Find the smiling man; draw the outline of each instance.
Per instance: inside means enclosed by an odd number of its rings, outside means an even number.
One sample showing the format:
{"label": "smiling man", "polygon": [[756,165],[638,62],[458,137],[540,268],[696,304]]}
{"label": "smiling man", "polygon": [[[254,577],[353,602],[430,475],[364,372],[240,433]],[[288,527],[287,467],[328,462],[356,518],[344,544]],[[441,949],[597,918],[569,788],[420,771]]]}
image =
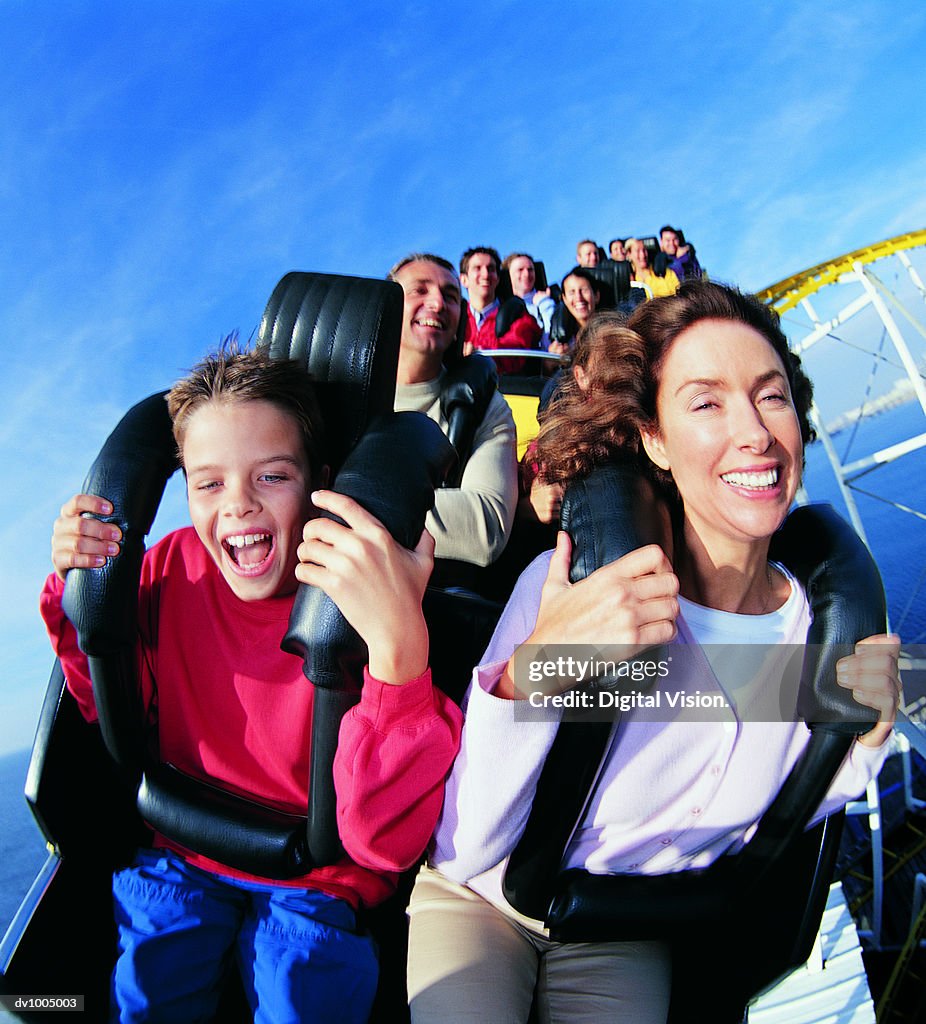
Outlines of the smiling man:
{"label": "smiling man", "polygon": [[[469,306],[465,345],[478,349],[537,349],[543,331],[521,302],[506,303],[503,310],[496,296],[501,262],[498,252],[494,248],[482,246],[469,249],[462,256],[460,266],[460,279],[468,294]],[[500,374],[521,372],[526,360],[514,358],[498,358],[496,364]]]}
{"label": "smiling man", "polygon": [[507,256],[501,266],[508,271],[513,295],[523,300],[531,316],[537,321],[543,332],[538,343],[538,348],[548,349],[550,341],[549,334],[552,317],[556,304],[548,288],[541,290],[536,289],[536,272],[534,262],[530,254],[516,252]]}
{"label": "smiling man", "polygon": [[681,229],[674,228],[670,225],[664,225],[660,230],[660,249],[669,259],[669,267],[676,275],[680,281],[688,279],[700,279],[704,273],[695,255],[694,248],[685,242]]}
{"label": "smiling man", "polygon": [[[426,525],[436,542],[435,556],[487,566],[501,554],[510,533],[518,497],[515,428],[510,409],[500,394],[494,394],[475,435],[459,488],[442,488],[436,492],[434,509],[428,514]],[[453,265],[441,257],[426,253],[414,253],[397,263],[387,276],[402,286],[405,296],[395,404],[395,411],[422,411],[447,431],[447,422],[441,411],[441,388],[445,373],[444,356],[456,338],[462,310],[461,286]]]}
{"label": "smiling man", "polygon": [[577,245],[576,254],[578,266],[589,268],[597,266],[599,262],[599,249],[597,243],[591,239],[583,239]]}

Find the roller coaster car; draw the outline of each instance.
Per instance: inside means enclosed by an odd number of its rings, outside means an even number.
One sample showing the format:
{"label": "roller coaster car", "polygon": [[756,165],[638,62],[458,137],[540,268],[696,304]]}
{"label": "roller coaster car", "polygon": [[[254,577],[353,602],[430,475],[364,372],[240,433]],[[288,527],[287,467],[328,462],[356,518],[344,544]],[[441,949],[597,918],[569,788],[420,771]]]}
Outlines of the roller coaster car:
{"label": "roller coaster car", "polygon": [[[315,687],[309,805],[303,818],[279,814],[182,775],[168,765],[145,763],[133,663],[138,582],[145,539],[167,480],[176,468],[175,446],[162,394],[135,405],[109,437],[83,488],[109,497],[124,537],[121,553],[101,570],[70,572],[64,602],[90,663],[100,727],[85,724],[57,666],[53,670],[29,769],[26,795],[52,853],[3,941],[1,966],[4,992],[84,992],[89,1013],[104,1020],[116,940],[111,912],[111,874],[150,838],[144,822],[184,845],[264,877],[288,877],[341,857],[331,768],[341,715],[358,699],[365,654],[362,643],[327,596],[311,587],[298,591],[284,646],[304,658]],[[354,497],[409,547],[418,540],[435,486],[451,473],[457,456],[438,426],[422,414],[392,412],[403,303],[401,288],[392,282],[292,273],[280,282],[267,305],[259,336],[272,355],[301,359],[318,382],[316,389],[329,435],[329,460],[335,473],[333,488]],[[473,599],[465,616],[483,644],[497,610]],[[465,685],[464,670],[447,666],[441,678],[455,680],[459,697]],[[453,417],[457,435],[465,437],[467,400]],[[225,1018],[241,1003],[233,994]]]}
{"label": "roller coaster car", "polygon": [[[339,856],[331,767],[340,716],[357,697],[357,671],[365,659],[355,636],[326,596],[308,587],[299,591],[286,643],[306,659],[306,673],[317,687],[312,733],[311,787],[306,819],[284,821],[140,759],[133,679],[125,676],[122,653],[134,644],[134,603],[144,538],[175,460],[163,401],[157,395],[135,408],[109,439],[86,484],[110,498],[126,541],[111,570],[72,572],[70,613],[90,658],[101,728],[85,724],[56,667],[49,685],[28,775],[27,797],[52,851],[0,948],[4,992],[84,993],[93,1018],[104,1019],[116,942],[111,914],[111,875],[147,837],[142,818],[181,842],[271,878],[296,873],[293,859],[323,864]],[[832,662],[845,645],[884,628],[880,581],[855,536],[825,515],[808,513],[786,533],[779,556],[808,588],[815,616],[811,645],[822,643],[833,655],[805,667],[805,718],[815,725],[810,746],[743,853],[717,862],[722,868],[652,879],[606,877],[604,893],[591,887],[597,881],[559,873],[559,861],[601,753],[587,728],[562,728],[544,770],[524,840],[515,851],[507,881],[512,901],[548,919],[556,934],[569,940],[588,934],[622,937],[654,930],[677,941],[676,1020],[705,1016],[716,1020],[788,967],[804,960],[817,927],[835,848],[831,824],[803,830],[856,731],[859,707],[831,683]],[[453,460],[442,434],[424,416],[391,413],[402,308],[401,291],[391,283],[301,274],[284,277],[269,301],[260,336],[273,354],[302,358],[318,380],[324,415],[338,446],[334,487],[355,496],[409,545],[417,539],[434,484]],[[579,578],[649,539],[637,482],[618,466],[570,488],[564,519],[574,541],[573,577]],[[477,597],[430,591],[426,598],[434,678],[457,698],[487,639],[499,607]],[[394,1020],[402,1013],[404,980],[402,893],[369,916],[383,953],[382,981],[375,1017]],[[231,987],[220,1020],[242,1019],[242,997]],[[412,478],[396,485],[399,463],[414,464]],[[389,458],[398,443],[421,458]],[[862,614],[855,607],[859,594],[876,598]],[[572,795],[558,792],[556,776],[571,780]],[[755,915],[741,901],[747,898],[763,905]]]}

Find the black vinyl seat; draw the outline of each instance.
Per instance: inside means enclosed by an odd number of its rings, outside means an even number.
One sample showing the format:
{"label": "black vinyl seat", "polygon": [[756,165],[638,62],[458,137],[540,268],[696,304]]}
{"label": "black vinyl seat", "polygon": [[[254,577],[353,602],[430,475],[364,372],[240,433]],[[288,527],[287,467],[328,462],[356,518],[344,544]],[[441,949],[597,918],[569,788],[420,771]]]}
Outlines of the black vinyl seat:
{"label": "black vinyl seat", "polygon": [[[835,665],[864,637],[885,631],[886,607],[881,578],[868,550],[851,528],[827,506],[807,506],[793,511],[772,541],[772,557],[786,565],[806,589],[813,617],[805,651],[797,711],[811,731],[810,741],[760,821],[754,836],[739,853],[721,857],[706,868],[661,875],[594,875],[578,870],[560,872],[561,860],[607,749],[613,721],[563,721],[545,762],[523,836],[510,857],[502,889],[517,910],[546,922],[553,940],[570,942],[660,939],[673,945],[673,1021],[704,1020],[740,1022],[748,999],[809,956],[822,914],[837,852],[843,815],[836,815],[805,831],[854,739],[873,725],[878,715],[835,683]],[[564,498],[561,520],[573,543],[571,579],[576,581],[642,544],[660,542],[637,472],[628,466],[608,465],[570,486]]]}
{"label": "black vinyl seat", "polygon": [[[185,776],[168,765],[145,763],[133,661],[137,591],[143,546],[168,474],[173,471],[171,429],[162,396],[156,395],[132,409],[108,439],[83,488],[107,496],[115,508],[109,519],[123,527],[122,553],[103,569],[69,572],[63,603],[89,661],[102,735],[113,758],[130,775],[139,776],[138,809],[148,824],[177,843],[244,871],[272,878],[291,877],[338,858],[342,851],[337,837],[331,769],[340,717],[359,697],[366,648],[332,601],[314,587],[299,587],[283,647],[304,657],[306,675],[316,687],[313,721],[311,784],[316,813],[300,821]],[[392,413],[402,304],[401,288],[389,282],[311,274],[289,274],[275,288],[262,322],[260,339],[273,356],[297,359],[311,371],[330,438],[326,448],[335,489],[352,497],[379,519],[406,547],[415,545],[433,500],[433,489],[455,458],[439,427],[422,415]],[[406,454],[402,461],[389,459],[396,449]]]}
{"label": "black vinyl seat", "polygon": [[[109,891],[112,871],[129,860],[135,847],[147,841],[142,821],[187,847],[263,877],[288,878],[342,855],[336,825],[331,768],[341,714],[358,699],[366,653],[362,642],[327,596],[314,588],[300,587],[285,643],[305,658],[305,671],[317,687],[313,717],[311,788],[305,816],[287,815],[243,800],[145,758],[134,668],[138,582],[144,547],[166,481],[176,468],[175,448],[163,393],[139,402],[113,431],[86,479],[84,491],[105,495],[115,507],[109,520],[123,529],[122,552],[100,569],[69,572],[63,601],[90,662],[100,729],[83,721],[57,667],[49,684],[27,780],[27,798],[53,852],[39,888],[31,893],[3,943],[1,964],[3,991],[86,991],[94,1018],[104,1018],[115,937]],[[452,469],[457,457],[438,426],[422,414],[392,412],[404,296],[396,283],[313,274],[290,274],[274,289],[261,325],[260,341],[273,355],[303,359],[318,382],[316,390],[330,436],[329,458],[334,474],[333,488],[354,497],[409,547],[417,542],[436,487]]]}
{"label": "black vinyl seat", "polygon": [[599,300],[596,309],[614,309],[630,298],[631,265],[627,262],[608,259],[601,262],[595,267],[587,268],[598,284]]}

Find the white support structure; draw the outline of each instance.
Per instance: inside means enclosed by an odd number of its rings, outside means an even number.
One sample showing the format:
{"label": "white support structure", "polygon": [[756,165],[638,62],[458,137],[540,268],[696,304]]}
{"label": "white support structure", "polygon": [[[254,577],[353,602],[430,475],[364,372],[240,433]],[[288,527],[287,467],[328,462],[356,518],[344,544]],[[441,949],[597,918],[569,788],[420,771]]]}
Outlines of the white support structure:
{"label": "white support structure", "polygon": [[811,406],[810,415],[811,421],[818,438],[823,446],[829,461],[834,470],[836,482],[846,506],[849,517],[853,527],[866,546],[870,547],[866,532],[854,498],[848,486],[841,462],[829,432],[815,403]]}
{"label": "white support structure", "polygon": [[872,851],[872,909],[867,928],[859,928],[858,933],[860,938],[866,939],[871,948],[879,949],[881,944],[884,884],[883,849],[883,837],[880,793],[877,779],[873,779],[868,785],[864,800],[850,802],[846,807],[846,816],[867,815]]}
{"label": "white support structure", "polygon": [[926,287],[905,251],[901,250],[897,254],[899,260],[906,269],[911,280],[926,302]]}
{"label": "white support structure", "polygon": [[[853,259],[852,264],[842,263],[839,273],[829,276],[830,284],[859,287],[861,294],[856,294],[833,316],[823,320],[809,294],[805,294],[793,308],[802,310],[812,328],[801,337],[793,336],[789,344],[796,354],[803,354],[827,337],[840,340],[836,332],[865,310],[873,309],[892,344],[905,374],[904,386],[910,398],[915,396],[926,418],[926,382],[923,372],[891,311],[897,310],[917,334],[926,339],[926,328],[905,303],[875,274],[864,259]],[[868,544],[866,532],[853,492],[853,482],[880,466],[891,463],[926,446],[926,431],[915,433],[879,450],[844,463],[833,442],[831,433],[815,405],[811,417],[817,436],[825,451],[852,524],[862,539]],[[918,294],[926,301],[926,285],[904,250],[892,253],[897,257]],[[854,417],[866,415],[869,409],[861,406],[845,410],[845,422],[851,423]],[[926,514],[892,499],[894,507],[926,520]],[[873,348],[869,350],[872,359],[893,364],[893,360]]]}
{"label": "white support structure", "polygon": [[750,1004],[745,1024],[875,1024],[876,1017],[867,979],[859,938],[840,883],[834,883],[831,889],[813,954],[807,964],[796,969]]}
{"label": "white support structure", "polygon": [[926,809],[926,801],[915,796],[913,790],[913,777],[911,759],[912,746],[911,739],[922,744],[923,737],[922,731],[908,722],[898,722],[898,727],[895,731],[895,742],[900,754],[904,791],[904,801],[907,812],[918,813]]}
{"label": "white support structure", "polygon": [[884,285],[880,280],[870,269],[866,269],[866,277],[873,282],[885,299],[901,312],[914,328],[926,339],[926,328],[913,314],[899,298],[899,297]]}
{"label": "white support structure", "polygon": [[[867,294],[863,294],[845,307],[836,316],[825,322],[821,322],[814,313],[810,321],[815,325],[813,330],[799,342],[791,345],[792,350],[799,355],[809,349],[815,344],[849,321],[856,315],[871,304],[871,297]],[[811,309],[809,300],[805,298],[801,302],[801,306],[806,310]]]}
{"label": "white support structure", "polygon": [[926,414],[926,384],[905,340],[889,310],[878,288],[879,283],[861,262],[856,262],[853,267],[862,286],[870,296],[873,304],[892,341],[906,371],[925,416]]}

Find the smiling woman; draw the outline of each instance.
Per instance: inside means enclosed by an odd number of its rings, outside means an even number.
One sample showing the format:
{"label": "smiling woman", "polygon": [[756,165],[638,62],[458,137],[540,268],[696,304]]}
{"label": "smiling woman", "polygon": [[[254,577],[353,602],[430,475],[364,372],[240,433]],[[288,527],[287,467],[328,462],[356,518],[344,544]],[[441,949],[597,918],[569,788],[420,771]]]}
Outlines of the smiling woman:
{"label": "smiling woman", "polygon": [[[541,721],[516,709],[536,702],[518,668],[537,651],[571,645],[590,651],[618,644],[627,658],[668,643],[667,673],[655,675],[645,692],[654,706],[675,709],[707,706],[718,710],[695,722],[679,709],[653,717],[636,705],[620,720],[598,770],[596,782],[562,855],[561,869],[601,874],[658,875],[703,868],[744,844],[811,737],[783,683],[794,645],[804,644],[811,619],[807,595],[784,566],[769,561],[769,541],[786,517],[800,480],[811,390],[772,313],[750,296],[716,284],[693,283],[638,308],[627,325],[614,313],[594,316],[584,330],[608,338],[611,356],[583,381],[569,380],[540,429],[537,458],[549,480],[567,484],[613,459],[637,463],[670,510],[672,525],[658,545],[636,549],[573,583],[570,579],[570,541],[561,533],[556,551],[533,562],[516,587],[469,691],[462,746],[448,785],[429,867],[422,871],[410,905],[409,991],[413,1021],[526,1020],[535,999],[542,1019],[584,1021],[618,1018],[661,1023],[668,1012],[672,967],[667,935],[640,941],[556,942],[505,882],[507,859],[519,846],[544,763],[558,734],[559,714],[549,708]],[[899,696],[898,638],[874,635],[838,664],[838,682],[880,716],[874,727],[854,743],[815,814],[818,820],[864,790],[885,757]]]}
{"label": "smiling woman", "polygon": [[[802,441],[799,419],[782,359],[758,330],[736,321],[702,320],[680,333],[663,359],[655,422],[640,428],[643,445],[652,464],[671,476],[684,504],[684,538],[675,567],[680,573],[684,564],[683,590],[710,606],[733,612],[763,612],[782,604],[791,588],[780,572],[766,568],[768,540],[783,521],[798,489],[802,463]],[[724,575],[723,583],[739,583],[742,593],[705,592],[715,575],[708,567],[735,566],[736,576]],[[768,593],[774,579],[775,595]]]}

